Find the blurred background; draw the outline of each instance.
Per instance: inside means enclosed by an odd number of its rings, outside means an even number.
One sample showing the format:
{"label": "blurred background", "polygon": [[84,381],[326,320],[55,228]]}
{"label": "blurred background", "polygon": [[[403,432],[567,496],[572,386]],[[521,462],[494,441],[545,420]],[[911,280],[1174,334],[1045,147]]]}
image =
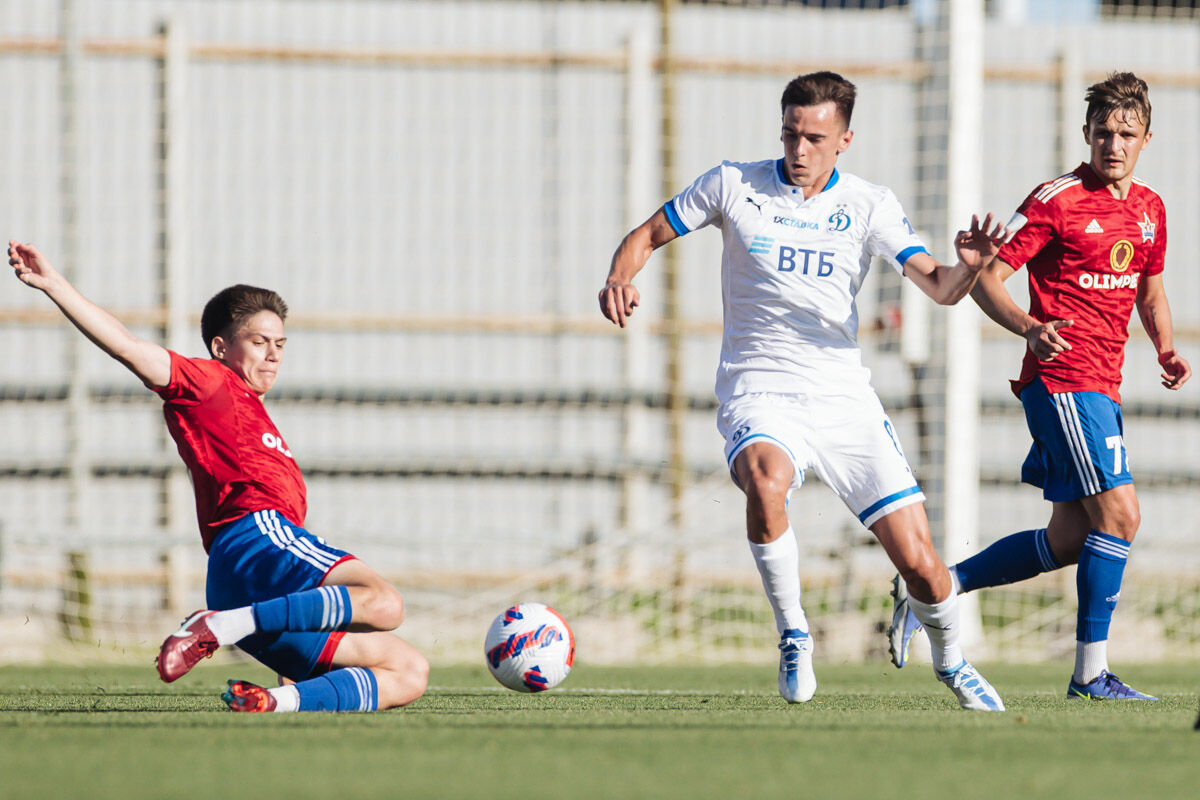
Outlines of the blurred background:
{"label": "blurred background", "polygon": [[[34,242],[90,297],[113,311],[137,333],[199,357],[198,313],[211,294],[236,281],[276,288],[291,305],[287,362],[268,406],[309,481],[309,529],[364,558],[399,585],[409,608],[402,634],[437,661],[477,660],[490,619],[514,600],[548,601],[574,623],[581,662],[774,661],[776,633],[744,540],[744,503],[725,470],[712,386],[720,340],[720,236],[706,228],[657,253],[638,280],[644,304],[624,332],[601,319],[595,299],[621,237],[714,163],[779,157],[779,93],[794,74],[832,68],[859,85],[854,140],[838,167],[893,188],[937,257],[950,260],[952,231],[989,209],[1006,219],[1031,189],[1085,161],[1083,90],[1113,70],[1134,70],[1151,84],[1154,138],[1137,172],[1165,198],[1170,226],[1166,279],[1180,352],[1200,366],[1200,151],[1191,135],[1200,121],[1200,14],[1196,3],[1089,0],[765,2],[450,0],[0,0],[0,176],[0,214],[7,237]],[[164,429],[158,400],[69,326],[45,297],[6,277],[0,304],[0,661],[143,659],[203,597],[204,560],[187,476]],[[1018,479],[1029,436],[1007,380],[1016,376],[1025,343],[990,324],[971,303],[938,309],[881,262],[858,297],[864,355],[928,498],[935,540],[950,563],[1013,531],[1045,526],[1050,507]],[[1133,320],[1123,388],[1126,440],[1144,514],[1112,638],[1113,661],[1200,657],[1200,404],[1196,380],[1177,394],[1161,389],[1152,345]],[[891,568],[878,545],[813,476],[789,504],[801,548],[805,605],[820,641],[818,660],[885,659]],[[966,604],[973,658],[1069,659],[1074,643],[1074,568],[981,594]],[[1009,288],[1024,303],[1023,274]]]}

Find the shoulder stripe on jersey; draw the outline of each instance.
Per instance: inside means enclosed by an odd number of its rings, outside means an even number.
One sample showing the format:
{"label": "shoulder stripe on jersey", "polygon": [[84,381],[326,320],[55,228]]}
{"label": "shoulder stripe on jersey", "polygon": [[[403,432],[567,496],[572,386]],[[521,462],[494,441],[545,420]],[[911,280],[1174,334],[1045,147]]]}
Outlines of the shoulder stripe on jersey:
{"label": "shoulder stripe on jersey", "polygon": [[896,260],[902,268],[912,256],[918,253],[930,254],[926,247],[919,245],[914,245],[905,249],[895,256]]}
{"label": "shoulder stripe on jersey", "polygon": [[1047,202],[1063,190],[1081,182],[1080,178],[1073,174],[1069,174],[1060,177],[1046,185],[1036,193],[1035,198],[1043,203]]}
{"label": "shoulder stripe on jersey", "polygon": [[1133,179],[1133,183],[1137,184],[1143,187],[1156,194],[1158,194],[1157,190],[1152,187],[1151,185],[1139,178],[1135,177]]}
{"label": "shoulder stripe on jersey", "polygon": [[663,205],[663,209],[668,221],[672,228],[678,236],[682,236],[690,232],[690,229],[683,223],[676,210],[672,199]]}
{"label": "shoulder stripe on jersey", "polygon": [[1067,173],[1047,182],[1038,190],[1038,194],[1041,194],[1053,189],[1058,185],[1077,177],[1072,173]]}

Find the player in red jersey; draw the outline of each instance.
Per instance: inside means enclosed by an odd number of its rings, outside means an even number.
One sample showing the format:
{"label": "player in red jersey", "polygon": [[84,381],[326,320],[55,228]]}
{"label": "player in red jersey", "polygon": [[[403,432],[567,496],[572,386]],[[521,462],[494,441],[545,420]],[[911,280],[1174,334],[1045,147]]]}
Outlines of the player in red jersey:
{"label": "player in red jersey", "polygon": [[407,705],[422,695],[427,685],[428,662],[412,645],[389,633],[403,621],[403,601],[398,591],[366,564],[303,529],[307,491],[299,468],[261,401],[275,383],[283,354],[286,305],[276,292],[243,285],[229,287],[212,298],[204,309],[200,329],[212,359],[189,359],[131,334],[113,315],[82,296],[33,245],[9,241],[9,262],[22,282],[45,293],[83,334],[131,371],[163,399],[165,420],[192,477],[203,544],[209,556],[206,594],[210,610],[197,611],[162,645],[157,663],[163,681],[175,681],[220,646],[236,644],[291,682],[268,690],[243,681],[230,681],[223,698],[234,711],[365,711]]}
{"label": "player in red jersey", "polygon": [[[1034,442],[1022,470],[1022,480],[1039,487],[1054,507],[1046,528],[1011,534],[949,570],[959,592],[1016,582],[1077,562],[1078,617],[1075,667],[1067,695],[1095,699],[1155,700],[1123,683],[1107,668],[1108,627],[1119,597],[1125,563],[1141,517],[1125,453],[1119,391],[1129,319],[1134,306],[1158,353],[1163,387],[1177,391],[1191,376],[1190,364],[1174,349],[1171,315],[1162,279],[1166,241],[1165,213],[1160,196],[1132,174],[1140,154],[1149,143],[1151,110],[1146,83],[1131,73],[1116,73],[1087,89],[1084,134],[1091,158],[1071,173],[1041,185],[1023,202],[1008,227],[1014,234],[982,272],[972,296],[988,316],[1010,331],[1025,338],[1028,345],[1019,379],[1011,383],[1024,408]],[[890,637],[893,662],[903,667],[909,638],[918,626],[899,587]],[[1030,298],[1028,314],[1015,305],[1002,283],[1023,265],[1027,268]]]}

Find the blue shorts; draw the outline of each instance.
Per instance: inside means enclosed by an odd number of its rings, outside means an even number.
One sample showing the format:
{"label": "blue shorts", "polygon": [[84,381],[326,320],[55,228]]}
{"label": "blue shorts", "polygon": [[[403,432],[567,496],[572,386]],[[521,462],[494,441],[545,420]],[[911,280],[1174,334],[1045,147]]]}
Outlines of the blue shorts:
{"label": "blue shorts", "polygon": [[[272,510],[253,512],[226,525],[215,536],[209,554],[206,587],[208,609],[219,610],[237,608],[320,586],[330,570],[339,563],[355,557],[334,547]],[[303,680],[328,671],[335,651],[345,631],[256,633],[238,642],[238,647],[278,673],[294,680]]]}
{"label": "blue shorts", "polygon": [[1096,392],[1069,392],[1050,394],[1040,379],[1036,379],[1022,391],[1020,396],[1033,442],[1022,469],[1022,481],[1043,489],[1044,499],[1054,502],[1069,502],[1132,482],[1123,440],[1123,424],[1120,406],[1106,395]]}

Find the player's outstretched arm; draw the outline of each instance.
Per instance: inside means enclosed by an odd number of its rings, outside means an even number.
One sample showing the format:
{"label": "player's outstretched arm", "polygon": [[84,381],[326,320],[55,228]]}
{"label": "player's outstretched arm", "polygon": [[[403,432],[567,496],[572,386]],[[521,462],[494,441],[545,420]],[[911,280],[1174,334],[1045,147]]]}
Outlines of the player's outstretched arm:
{"label": "player's outstretched arm", "polygon": [[982,224],[977,215],[973,216],[969,230],[958,232],[955,241],[958,263],[952,266],[938,263],[930,256],[924,253],[916,253],[904,264],[904,274],[912,280],[929,296],[939,304],[952,305],[964,298],[972,289],[980,272],[996,254],[1008,231],[989,213]]}
{"label": "player's outstretched arm", "polygon": [[1138,287],[1136,303],[1142,324],[1155,346],[1162,369],[1162,386],[1176,391],[1190,378],[1191,372],[1189,363],[1175,351],[1173,344],[1173,327],[1171,314],[1161,274],[1153,275],[1143,275]]}
{"label": "player's outstretched arm", "polygon": [[993,259],[980,272],[975,285],[971,291],[971,297],[988,317],[1006,329],[1026,339],[1027,345],[1039,360],[1050,361],[1061,353],[1071,349],[1071,345],[1057,332],[1062,328],[1072,326],[1073,320],[1053,320],[1043,324],[1020,308],[1012,299],[1003,284],[1015,271],[1013,267],[999,257]]}
{"label": "player's outstretched arm", "polygon": [[16,277],[27,285],[45,293],[80,331],[104,351],[127,367],[149,387],[160,388],[168,385],[170,378],[170,356],[167,350],[159,345],[139,338],[130,333],[116,317],[86,298],[52,266],[48,259],[34,246],[10,240],[8,249],[9,263],[14,269]]}
{"label": "player's outstretched arm", "polygon": [[644,266],[655,249],[675,239],[678,235],[671,226],[662,208],[626,236],[614,254],[605,286],[599,293],[599,305],[604,316],[621,327],[625,327],[627,319],[640,302],[640,293],[632,283],[633,279]]}

